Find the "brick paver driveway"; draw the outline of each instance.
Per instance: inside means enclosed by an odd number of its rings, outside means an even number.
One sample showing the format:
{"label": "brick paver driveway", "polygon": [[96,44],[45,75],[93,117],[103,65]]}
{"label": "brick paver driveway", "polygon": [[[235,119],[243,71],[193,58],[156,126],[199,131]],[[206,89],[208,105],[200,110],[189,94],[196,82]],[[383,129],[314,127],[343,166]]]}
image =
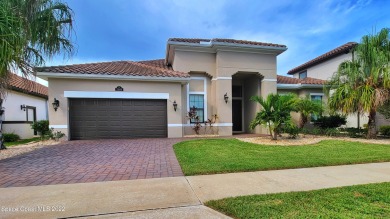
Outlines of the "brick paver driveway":
{"label": "brick paver driveway", "polygon": [[180,141],[180,139],[128,139],[124,140],[97,140],[73,141],[62,143],[58,145],[50,146],[17,156],[8,159],[0,160],[0,187],[30,186],[75,183],[139,179],[165,177],[182,176],[183,174],[173,151],[172,145]]}

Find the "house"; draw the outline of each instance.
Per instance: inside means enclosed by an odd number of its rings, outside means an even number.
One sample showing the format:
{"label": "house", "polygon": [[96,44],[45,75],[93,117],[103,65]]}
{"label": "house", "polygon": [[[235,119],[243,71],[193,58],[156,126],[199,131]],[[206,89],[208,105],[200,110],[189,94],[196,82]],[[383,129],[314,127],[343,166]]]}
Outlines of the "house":
{"label": "house", "polygon": [[[319,79],[310,77],[306,77],[301,79],[299,78],[289,77],[278,75],[277,78],[277,94],[284,94],[291,93],[295,94],[300,97],[308,97],[314,100],[318,100],[322,102],[327,102],[326,96],[324,96],[323,90],[326,80]],[[300,113],[291,113],[293,121],[298,125],[300,121]]]}
{"label": "house", "polygon": [[34,121],[41,120],[47,120],[48,118],[47,104],[48,94],[48,88],[40,84],[35,82],[11,73],[8,83],[8,89],[2,105],[4,110],[3,118],[3,133],[14,133],[19,135],[23,139],[32,137],[37,134],[31,129],[31,125]]}
{"label": "house", "polygon": [[277,76],[276,72],[277,56],[287,50],[286,45],[250,41],[227,39],[204,39],[170,38],[167,43],[165,59],[145,61],[119,61],[36,68],[37,76],[48,81],[49,85],[49,101],[58,100],[58,109],[49,106],[49,115],[50,127],[65,133],[70,140],[79,139],[160,137],[174,138],[193,134],[191,121],[186,117],[191,107],[195,106],[197,113],[202,123],[216,113],[218,120],[213,126],[221,136],[228,136],[234,133],[267,133],[266,129],[259,127],[254,130],[248,130],[249,123],[260,109],[259,105],[249,100],[250,96],[257,95],[265,97],[270,93],[277,93]]}
{"label": "house", "polygon": [[[336,71],[338,70],[338,66],[344,61],[348,60],[352,60],[353,56],[353,48],[358,44],[355,42],[348,42],[313,59],[288,71],[287,75],[292,75],[294,79],[299,79],[304,80],[307,78],[314,78],[324,80],[329,80]],[[347,116],[347,127],[363,127],[363,125],[368,123],[368,119],[367,115],[352,114]],[[313,95],[310,96],[314,99],[322,99],[326,102],[324,92],[319,90]],[[377,124],[386,123],[385,118],[381,115],[377,115]]]}

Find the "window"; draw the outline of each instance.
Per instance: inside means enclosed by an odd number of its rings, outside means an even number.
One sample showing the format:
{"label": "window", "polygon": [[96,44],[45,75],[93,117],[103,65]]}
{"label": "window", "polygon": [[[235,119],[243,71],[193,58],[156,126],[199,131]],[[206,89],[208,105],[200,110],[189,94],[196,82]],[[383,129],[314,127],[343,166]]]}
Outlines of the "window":
{"label": "window", "polygon": [[[191,108],[195,107],[196,109],[196,113],[199,118],[200,123],[201,122],[204,122],[204,95],[202,94],[190,94],[189,97],[189,107]],[[196,121],[191,120],[191,124],[192,123]]]}
{"label": "window", "polygon": [[[323,95],[315,94],[317,95],[311,95],[311,100],[313,101],[317,101],[321,102],[322,105],[322,99]],[[311,114],[311,121],[313,122],[317,120],[319,116],[317,115]]]}
{"label": "window", "polygon": [[304,72],[300,72],[299,75],[299,79],[303,79],[307,77],[307,71],[302,71]]}

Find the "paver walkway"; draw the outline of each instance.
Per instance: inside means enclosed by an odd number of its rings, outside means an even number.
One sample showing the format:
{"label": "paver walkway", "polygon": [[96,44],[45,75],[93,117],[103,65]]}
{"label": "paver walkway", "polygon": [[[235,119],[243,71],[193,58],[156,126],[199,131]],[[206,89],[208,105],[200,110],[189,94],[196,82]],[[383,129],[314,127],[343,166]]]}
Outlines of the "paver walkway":
{"label": "paver walkway", "polygon": [[243,195],[299,191],[371,183],[390,182],[390,162],[385,163],[376,163],[310,168],[253,172],[183,177],[176,177],[136,180],[87,183],[24,187],[0,188],[0,206],[9,209],[16,209],[21,206],[35,209],[40,206],[61,206],[62,211],[0,211],[0,218],[40,218],[69,217],[84,216],[100,218],[220,218],[227,217],[201,205],[208,200]]}
{"label": "paver walkway", "polygon": [[183,176],[180,166],[173,151],[172,145],[180,141],[182,139],[168,139],[134,139],[71,141],[35,150],[31,152],[6,159],[0,161],[0,187],[14,187],[77,183],[125,180],[166,177]]}

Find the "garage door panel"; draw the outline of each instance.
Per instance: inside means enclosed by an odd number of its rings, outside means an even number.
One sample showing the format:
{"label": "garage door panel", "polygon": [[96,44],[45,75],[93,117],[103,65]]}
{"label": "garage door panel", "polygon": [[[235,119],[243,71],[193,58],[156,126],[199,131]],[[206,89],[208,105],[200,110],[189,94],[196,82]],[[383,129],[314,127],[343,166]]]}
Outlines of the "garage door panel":
{"label": "garage door panel", "polygon": [[71,139],[92,139],[115,138],[129,138],[152,137],[167,137],[167,104],[166,100],[140,100],[118,99],[69,99],[69,109],[70,133]]}

